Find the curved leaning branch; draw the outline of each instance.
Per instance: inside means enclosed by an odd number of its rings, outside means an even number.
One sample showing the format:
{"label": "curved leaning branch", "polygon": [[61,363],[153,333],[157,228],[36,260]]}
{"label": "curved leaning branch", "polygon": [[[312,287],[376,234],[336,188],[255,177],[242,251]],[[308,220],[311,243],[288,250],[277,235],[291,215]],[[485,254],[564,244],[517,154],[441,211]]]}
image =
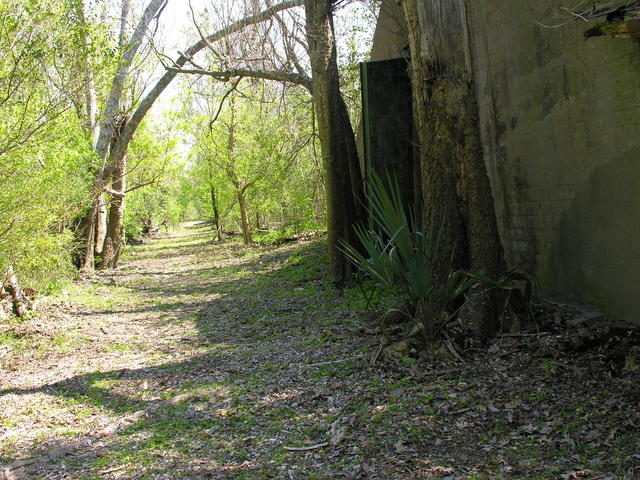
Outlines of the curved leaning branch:
{"label": "curved leaning branch", "polygon": [[270,7],[254,15],[242,19],[212,34],[202,38],[187,49],[174,63],[158,81],[153,88],[142,101],[134,113],[123,131],[122,136],[124,141],[130,140],[137,128],[148,111],[159,96],[166,88],[191,58],[210,44],[232,34],[240,31],[248,26],[262,22],[272,17],[282,11],[302,5],[304,0],[287,0]]}
{"label": "curved leaning branch", "polygon": [[166,4],[167,0],[152,0],[147,6],[131,37],[127,43],[119,66],[112,83],[103,117],[104,121],[97,141],[96,150],[99,156],[106,159],[110,143],[114,133],[113,117],[117,114],[120,106],[124,86],[134,60],[142,44],[145,35],[154,19],[156,19]]}

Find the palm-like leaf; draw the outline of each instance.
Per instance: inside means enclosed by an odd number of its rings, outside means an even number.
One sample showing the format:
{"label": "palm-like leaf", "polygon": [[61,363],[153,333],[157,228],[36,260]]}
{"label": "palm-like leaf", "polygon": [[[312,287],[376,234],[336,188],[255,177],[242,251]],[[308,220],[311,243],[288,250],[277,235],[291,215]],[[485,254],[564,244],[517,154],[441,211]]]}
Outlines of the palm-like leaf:
{"label": "palm-like leaf", "polygon": [[[363,275],[372,279],[383,289],[395,291],[400,289],[406,298],[409,307],[415,310],[419,305],[422,311],[427,311],[432,290],[434,263],[439,249],[445,218],[438,225],[432,217],[425,232],[418,229],[418,222],[413,211],[406,209],[402,203],[399,186],[396,178],[388,175],[385,182],[375,172],[371,175],[367,193],[368,211],[373,224],[372,228],[367,228],[360,225],[355,226],[356,236],[362,246],[362,252],[345,242],[340,241],[340,248]],[[523,283],[526,291],[521,292],[526,299],[533,282],[531,276],[519,270],[512,270],[495,279],[491,278],[482,271],[456,270],[449,274],[447,284],[447,303],[449,307],[470,291],[474,286],[482,284],[487,287],[486,291],[496,288],[508,291],[522,288]],[[430,320],[429,331],[436,332],[441,328],[442,319],[435,318]]]}
{"label": "palm-like leaf", "polygon": [[438,246],[440,236],[432,223],[427,232],[416,230],[417,221],[413,212],[406,209],[403,205],[398,184],[396,178],[388,175],[386,182],[373,172],[371,176],[367,195],[369,203],[368,209],[374,228],[355,227],[356,236],[362,245],[364,254],[345,242],[341,242],[340,247],[350,260],[363,273],[376,281],[383,289],[401,289],[410,304],[414,306],[419,302],[425,302],[430,294],[433,270],[433,263]]}

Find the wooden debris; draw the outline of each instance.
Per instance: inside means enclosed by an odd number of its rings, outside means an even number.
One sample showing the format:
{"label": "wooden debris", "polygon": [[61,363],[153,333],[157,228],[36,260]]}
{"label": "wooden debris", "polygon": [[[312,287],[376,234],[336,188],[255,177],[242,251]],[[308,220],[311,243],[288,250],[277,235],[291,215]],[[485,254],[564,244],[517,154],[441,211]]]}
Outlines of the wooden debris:
{"label": "wooden debris", "polygon": [[465,361],[459,354],[454,347],[451,339],[446,332],[442,331],[445,338],[445,344],[452,355],[462,363],[466,363]]}
{"label": "wooden debris", "polygon": [[329,446],[329,442],[324,442],[313,445],[311,445],[302,447],[298,447],[284,446],[283,448],[288,451],[306,451],[318,449],[323,448]]}
{"label": "wooden debris", "polygon": [[373,366],[377,360],[384,347],[385,343],[384,340],[381,340],[380,344],[375,348],[370,359],[370,365]]}
{"label": "wooden debris", "polygon": [[305,365],[308,367],[317,367],[336,364],[345,363],[350,361],[359,359],[361,357],[350,357],[348,358],[340,359],[332,361],[327,361],[310,364]]}
{"label": "wooden debris", "polygon": [[31,306],[19,283],[12,266],[9,266],[5,283],[6,288],[12,298],[14,313],[19,317],[23,317],[26,311],[30,310]]}
{"label": "wooden debris", "polygon": [[125,469],[132,465],[128,463],[123,465],[122,465],[104,470],[98,472],[98,475],[104,475],[112,473],[115,473]]}

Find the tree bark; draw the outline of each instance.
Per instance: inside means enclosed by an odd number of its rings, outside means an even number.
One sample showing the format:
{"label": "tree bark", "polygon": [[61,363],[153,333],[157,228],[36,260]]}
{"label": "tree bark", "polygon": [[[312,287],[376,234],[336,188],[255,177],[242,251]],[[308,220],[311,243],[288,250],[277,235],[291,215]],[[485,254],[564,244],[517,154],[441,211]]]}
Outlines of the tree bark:
{"label": "tree bark", "polygon": [[84,242],[84,254],[81,261],[80,268],[81,271],[93,271],[95,267],[95,236],[97,228],[97,217],[99,209],[99,197],[94,200],[94,201],[91,207],[85,216],[81,221],[82,229],[85,233]]}
{"label": "tree bark", "polygon": [[247,246],[252,243],[252,239],[248,217],[248,210],[246,202],[245,191],[244,187],[237,190],[237,195],[241,216],[241,225],[243,236],[244,242]]}
{"label": "tree bark", "polygon": [[362,175],[357,154],[354,135],[345,104],[340,91],[332,10],[336,3],[332,0],[305,0],[306,30],[312,73],[312,93],[322,154],[327,201],[327,222],[330,277],[336,286],[342,287],[352,277],[352,265],[338,248],[339,238],[357,247],[357,242],[353,228],[355,224],[364,219],[364,203]]}
{"label": "tree bark", "polygon": [[[438,318],[445,309],[447,277],[451,269],[470,268],[482,271],[494,279],[503,268],[504,264],[489,180],[484,163],[478,124],[478,109],[473,88],[470,47],[464,0],[403,0],[402,4],[407,22],[411,55],[414,116],[420,146],[420,162],[426,222],[442,223],[442,235],[433,278],[434,286],[431,304],[426,307],[429,318]],[[470,328],[478,341],[482,343],[496,330],[498,309],[495,294],[479,295],[472,292]]]}
{"label": "tree bark", "polygon": [[103,192],[98,198],[98,206],[96,222],[95,247],[95,253],[100,254],[102,253],[107,232],[107,224],[108,212],[105,194]]}
{"label": "tree bark", "polygon": [[220,214],[219,209],[218,201],[215,188],[213,185],[210,185],[210,192],[212,209],[213,213],[213,217],[216,233],[217,238],[219,242],[223,242],[222,230],[222,226]]}
{"label": "tree bark", "polygon": [[29,308],[29,301],[24,294],[13,269],[13,266],[9,266],[7,272],[7,276],[5,284],[6,288],[10,295],[11,295],[14,313],[19,317],[23,317],[25,313]]}
{"label": "tree bark", "polygon": [[109,209],[109,214],[107,226],[107,231],[102,258],[98,267],[99,269],[116,268],[124,245],[124,219],[126,176],[126,155],[124,155],[118,163],[113,175],[112,190],[121,194],[119,195],[115,194],[111,197]]}

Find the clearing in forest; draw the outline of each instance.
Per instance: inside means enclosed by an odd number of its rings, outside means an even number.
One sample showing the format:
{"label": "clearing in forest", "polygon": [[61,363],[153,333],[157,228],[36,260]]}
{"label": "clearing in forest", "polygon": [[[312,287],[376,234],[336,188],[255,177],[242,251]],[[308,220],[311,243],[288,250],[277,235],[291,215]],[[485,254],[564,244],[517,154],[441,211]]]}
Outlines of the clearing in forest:
{"label": "clearing in forest", "polygon": [[610,365],[593,353],[565,356],[544,350],[544,334],[516,344],[508,337],[497,347],[464,364],[382,355],[371,361],[382,339],[367,322],[358,288],[338,292],[326,282],[324,243],[318,239],[276,246],[242,246],[233,240],[219,244],[207,224],[191,223],[172,233],[130,250],[126,261],[119,269],[86,277],[63,296],[45,299],[38,314],[20,323],[1,325],[0,348],[0,478],[61,479],[450,479],[640,479],[638,371],[610,374]]}

